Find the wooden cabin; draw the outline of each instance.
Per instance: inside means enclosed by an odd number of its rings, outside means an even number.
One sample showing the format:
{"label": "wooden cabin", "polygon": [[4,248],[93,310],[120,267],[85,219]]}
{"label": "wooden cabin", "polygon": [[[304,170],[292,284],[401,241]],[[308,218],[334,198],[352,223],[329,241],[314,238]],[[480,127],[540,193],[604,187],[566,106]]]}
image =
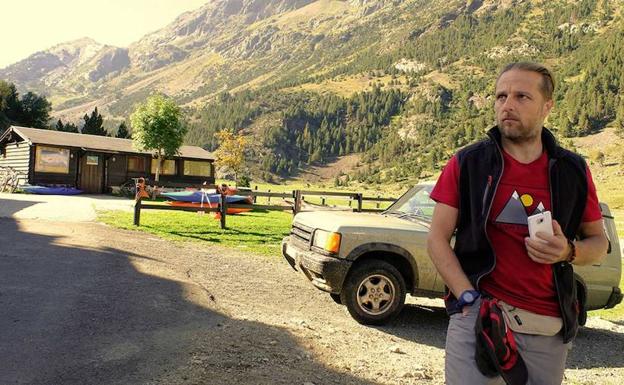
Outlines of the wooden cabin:
{"label": "wooden cabin", "polygon": [[[97,194],[110,191],[113,186],[118,186],[135,177],[146,177],[151,181],[155,181],[156,161],[149,152],[140,152],[133,148],[132,140],[49,130],[12,126],[0,136],[0,167],[8,166],[20,173],[20,184],[76,187],[87,193]],[[205,182],[214,185],[214,156],[209,152],[197,146],[181,146],[178,156],[164,160],[161,169],[159,184],[179,187],[200,185]]]}

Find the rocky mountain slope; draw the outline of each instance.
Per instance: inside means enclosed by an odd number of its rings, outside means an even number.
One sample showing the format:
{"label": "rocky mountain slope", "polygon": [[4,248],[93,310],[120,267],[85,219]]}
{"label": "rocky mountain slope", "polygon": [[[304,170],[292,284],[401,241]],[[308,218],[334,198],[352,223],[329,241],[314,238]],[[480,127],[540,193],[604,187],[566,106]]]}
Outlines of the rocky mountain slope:
{"label": "rocky mountain slope", "polygon": [[[15,82],[21,90],[30,89],[48,96],[60,116],[79,116],[96,101],[103,112],[123,116],[128,110],[128,106],[154,90],[160,90],[177,98],[184,103],[196,104],[210,98],[220,91],[262,86],[302,75],[319,75],[350,62],[364,49],[381,46],[382,41],[397,42],[404,38],[411,25],[420,25],[436,13],[452,10],[445,20],[466,8],[465,1],[432,1],[398,0],[388,1],[354,0],[345,1],[323,0],[213,0],[198,10],[185,13],[168,26],[144,37],[127,48],[105,46],[88,39],[65,43],[34,55],[0,71],[0,78]],[[362,31],[368,36],[380,32],[373,29],[381,23],[385,29],[377,41],[362,41]]]}
{"label": "rocky mountain slope", "polygon": [[623,3],[607,0],[213,0],[125,48],[105,46],[86,39],[60,45],[1,70],[0,77],[16,83],[20,89],[43,93],[52,101],[55,116],[74,121],[97,106],[107,119],[126,119],[135,104],[156,90],[171,96],[184,106],[191,129],[187,141],[213,150],[216,145],[213,134],[222,128],[241,132],[252,137],[250,172],[262,175],[294,175],[306,165],[356,153],[363,154],[361,167],[353,177],[369,183],[415,178],[439,167],[455,149],[481,136],[492,121],[491,102],[492,86],[497,69],[511,60],[538,60],[552,66],[558,78],[557,106],[548,123],[561,138],[592,134],[611,126],[617,131],[624,121],[623,77],[624,47]]}

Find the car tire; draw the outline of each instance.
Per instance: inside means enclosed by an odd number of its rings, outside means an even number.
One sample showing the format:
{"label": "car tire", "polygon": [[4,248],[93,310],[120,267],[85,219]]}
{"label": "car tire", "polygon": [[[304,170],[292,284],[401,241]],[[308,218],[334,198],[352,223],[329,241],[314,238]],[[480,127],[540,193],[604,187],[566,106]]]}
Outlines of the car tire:
{"label": "car tire", "polygon": [[404,279],[400,272],[392,265],[384,261],[378,260],[367,260],[353,267],[346,278],[341,295],[341,301],[347,308],[351,316],[359,323],[366,325],[383,325],[399,314],[405,304],[406,288]]}
{"label": "car tire", "polygon": [[340,305],[342,305],[342,302],[340,294],[330,293],[330,296],[334,302]]}

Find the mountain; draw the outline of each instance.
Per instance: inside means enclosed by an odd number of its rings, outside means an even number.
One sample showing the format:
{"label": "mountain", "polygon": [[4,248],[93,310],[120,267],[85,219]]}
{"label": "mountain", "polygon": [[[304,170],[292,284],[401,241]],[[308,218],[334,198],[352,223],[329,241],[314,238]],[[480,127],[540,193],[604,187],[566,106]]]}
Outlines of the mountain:
{"label": "mountain", "polygon": [[623,4],[606,0],[331,0],[212,0],[197,10],[180,15],[174,22],[124,48],[105,46],[87,39],[63,44],[30,57],[0,71],[0,78],[15,82],[21,91],[31,90],[45,94],[52,101],[56,118],[76,120],[95,106],[108,119],[126,119],[136,103],[155,91],[165,92],[184,106],[190,130],[187,141],[213,150],[217,145],[213,134],[220,129],[236,130],[252,137],[250,171],[264,177],[294,175],[311,163],[322,163],[338,156],[359,153],[363,165],[348,178],[374,183],[389,180],[411,180],[440,167],[455,149],[481,136],[492,121],[492,86],[498,69],[511,60],[538,60],[550,65],[558,76],[557,107],[548,123],[561,138],[588,135],[624,123],[623,82],[624,45]]}
{"label": "mountain", "polygon": [[47,94],[46,89],[50,87],[68,92],[82,92],[84,83],[94,83],[111,74],[117,74],[129,66],[128,49],[115,47],[98,43],[88,37],[60,44],[45,51],[38,52],[19,62],[0,70],[0,77],[16,83],[22,88],[35,90]]}

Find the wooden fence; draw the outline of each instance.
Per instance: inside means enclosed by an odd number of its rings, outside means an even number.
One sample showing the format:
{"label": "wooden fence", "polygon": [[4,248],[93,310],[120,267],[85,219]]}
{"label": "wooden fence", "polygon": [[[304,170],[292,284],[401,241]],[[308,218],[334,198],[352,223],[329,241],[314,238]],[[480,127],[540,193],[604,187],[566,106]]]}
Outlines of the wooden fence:
{"label": "wooden fence", "polygon": [[[379,206],[381,202],[394,202],[397,198],[366,197],[361,193],[326,191],[300,190],[295,190],[291,192],[277,192],[250,190],[241,191],[241,195],[251,196],[253,200],[254,204],[228,204],[225,198],[227,196],[222,194],[220,201],[215,207],[192,207],[170,206],[165,204],[153,203],[147,203],[137,194],[134,213],[134,225],[140,226],[141,210],[167,210],[197,212],[212,212],[220,214],[220,221],[222,230],[226,227],[227,208],[238,209],[290,211],[294,214],[303,211],[302,207],[305,201],[305,196],[318,196],[321,200],[321,205],[316,207],[324,207],[327,198],[336,198],[348,200],[350,209],[356,212],[375,212],[384,211]],[[286,203],[281,205],[259,204],[255,203],[258,197],[266,198],[269,203],[271,198],[282,198]],[[376,208],[362,208],[365,201],[377,202]],[[352,202],[356,202],[356,207],[351,207]],[[293,199],[289,203],[288,199]]]}

